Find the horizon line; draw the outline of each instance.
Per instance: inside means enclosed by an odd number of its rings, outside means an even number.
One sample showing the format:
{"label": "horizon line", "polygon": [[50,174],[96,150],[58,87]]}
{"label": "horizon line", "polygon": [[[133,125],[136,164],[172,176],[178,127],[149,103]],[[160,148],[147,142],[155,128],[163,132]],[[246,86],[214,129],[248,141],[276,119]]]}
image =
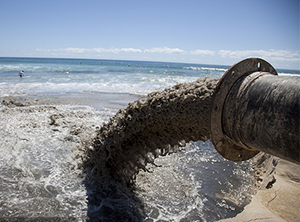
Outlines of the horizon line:
{"label": "horizon line", "polygon": [[[255,58],[253,57],[248,57],[240,60],[231,65],[223,64],[203,63],[183,62],[166,61],[146,60],[126,59],[120,59],[94,58],[88,58],[68,57],[45,57],[27,56],[0,56],[0,58],[8,58],[33,59],[65,59],[84,60],[97,60],[116,61],[128,61],[145,62],[149,62],[168,63],[189,64],[205,65],[218,66],[225,66],[229,68],[239,62],[245,59],[250,58]],[[300,69],[279,68],[277,68],[275,69],[280,70],[287,70],[300,72]],[[260,58],[261,57],[254,57],[256,58]],[[268,61],[262,58],[261,59]]]}

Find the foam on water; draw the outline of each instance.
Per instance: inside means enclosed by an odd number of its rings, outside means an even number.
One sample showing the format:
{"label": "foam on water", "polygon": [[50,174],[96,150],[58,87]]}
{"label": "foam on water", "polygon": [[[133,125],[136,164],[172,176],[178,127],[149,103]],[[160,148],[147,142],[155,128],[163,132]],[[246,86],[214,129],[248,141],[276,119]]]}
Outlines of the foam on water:
{"label": "foam on water", "polygon": [[211,67],[195,66],[191,66],[187,67],[182,67],[185,69],[198,71],[202,70],[209,71],[213,73],[217,72],[221,72],[222,74],[226,72],[227,70],[228,69],[221,68]]}
{"label": "foam on water", "polygon": [[84,73],[78,74],[71,73],[67,74],[51,74],[43,75],[26,72],[24,78],[17,78],[17,76],[9,76],[2,82],[0,82],[0,96],[17,95],[44,95],[74,93],[98,92],[123,93],[130,93],[134,94],[145,95],[151,92],[167,88],[177,83],[181,83],[187,81],[193,81],[197,79],[197,77],[188,77],[174,76],[166,75],[168,76],[154,75],[146,75],[138,73],[128,76],[129,75],[89,74]]}
{"label": "foam on water", "polygon": [[[194,81],[200,77],[210,76],[217,78],[221,77],[223,67],[218,67],[199,66],[190,66],[191,68],[185,64],[173,63],[146,62],[126,61],[100,60],[62,59],[45,59],[23,58],[0,58],[0,96],[4,96],[11,95],[15,93],[19,95],[34,95],[53,94],[57,93],[59,94],[77,92],[103,92],[132,93],[141,95],[145,95],[151,92],[167,88],[179,83]],[[20,70],[25,70],[25,75],[22,79],[18,78],[18,74]],[[197,69],[192,68],[197,67]]]}
{"label": "foam on water", "polygon": [[82,163],[81,154],[84,143],[88,143],[99,123],[105,120],[109,114],[104,112],[95,114],[95,111],[88,107],[52,106],[39,106],[37,107],[20,107],[10,108],[2,107],[0,111],[1,126],[0,127],[1,136],[0,149],[1,154],[0,159],[0,168],[1,172],[0,181],[1,186],[0,191],[1,206],[0,211],[1,218],[46,218],[73,218],[80,221],[86,219],[86,191],[82,182],[83,178],[81,167]]}
{"label": "foam on water", "polygon": [[[249,202],[251,196],[248,192],[252,189],[251,184],[245,186],[251,179],[251,175],[245,172],[237,175],[235,171],[249,170],[248,163],[239,164],[223,160],[212,147],[210,141],[203,142],[188,143],[185,150],[176,154],[158,158],[155,163],[161,167],[151,167],[152,173],[139,172],[136,180],[138,195],[145,200],[145,209],[147,213],[147,221],[214,221],[223,217],[231,217],[242,210],[243,206]],[[223,178],[220,174],[224,174]],[[223,172],[218,169],[223,169]]]}

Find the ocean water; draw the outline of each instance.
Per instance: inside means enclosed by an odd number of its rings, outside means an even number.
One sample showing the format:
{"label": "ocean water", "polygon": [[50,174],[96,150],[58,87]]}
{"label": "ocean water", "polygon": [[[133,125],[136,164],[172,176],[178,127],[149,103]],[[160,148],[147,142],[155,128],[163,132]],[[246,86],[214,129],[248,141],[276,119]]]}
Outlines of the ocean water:
{"label": "ocean water", "polygon": [[[123,195],[122,204],[114,203],[113,194],[105,191],[100,194],[92,191],[87,183],[82,165],[84,161],[86,149],[90,146],[98,129],[122,108],[126,108],[127,104],[149,93],[171,87],[178,83],[194,81],[201,77],[209,76],[213,78],[220,78],[229,67],[225,66],[175,63],[74,59],[0,58],[0,120],[0,220],[11,221],[21,220],[36,221],[85,221],[96,211],[103,221],[112,214],[132,215],[132,222],[138,218],[132,209],[139,209],[142,220],[147,221],[212,221],[233,216],[242,211],[243,207],[249,202],[253,193],[251,161],[236,163],[226,160],[216,152],[210,141],[187,142],[185,149],[176,153],[160,157],[155,160],[156,166],[150,166],[149,172],[142,171],[137,175],[135,189],[129,194],[116,186],[116,190]],[[296,71],[277,70],[281,74],[300,74]],[[97,208],[90,199],[100,200],[102,205]],[[21,79],[18,74],[22,69],[25,74]]]}
{"label": "ocean water", "polygon": [[[40,96],[88,93],[117,93],[143,95],[169,87],[179,83],[194,81],[201,77],[209,76],[213,78],[220,78],[229,67],[227,66],[174,63],[131,61],[97,60],[79,59],[64,59],[20,58],[0,58],[0,96],[17,95]],[[277,70],[279,74],[300,74],[300,71],[294,70]],[[23,78],[18,78],[18,72],[24,69],[25,75]]]}
{"label": "ocean water", "polygon": [[[170,63],[150,62],[122,61],[104,60],[57,59],[38,59],[22,58],[18,59],[4,58],[0,58],[0,96],[15,95],[27,95],[31,96],[50,95],[77,93],[120,93],[144,95],[148,93],[166,88],[182,82],[193,81],[200,77],[209,76],[219,78],[225,72],[227,67],[217,66]],[[24,69],[25,75],[23,78],[18,78],[18,72]]]}

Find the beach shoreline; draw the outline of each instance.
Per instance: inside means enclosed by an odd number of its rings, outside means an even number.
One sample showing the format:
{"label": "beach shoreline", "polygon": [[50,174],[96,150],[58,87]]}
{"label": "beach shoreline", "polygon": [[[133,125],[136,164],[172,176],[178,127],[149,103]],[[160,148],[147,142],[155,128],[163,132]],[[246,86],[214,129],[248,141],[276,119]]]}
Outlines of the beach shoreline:
{"label": "beach shoreline", "polygon": [[[267,154],[259,153],[253,160],[255,184],[257,190],[249,204],[245,206],[243,211],[232,218],[223,219],[218,221],[226,222],[233,221],[295,221],[300,218],[300,214],[297,208],[300,204],[300,178],[299,174],[300,166]],[[111,103],[103,98],[95,98],[91,97],[87,100],[84,96],[80,97],[74,96],[39,98],[24,97],[4,97],[0,98],[1,104],[9,108],[18,107],[49,106],[66,105],[89,106],[98,109],[102,109],[109,108],[115,110],[122,108],[129,102],[136,99],[139,96],[133,95],[124,95],[121,99],[119,95],[111,95],[108,98],[112,100],[118,96],[119,100],[124,99],[121,103]],[[95,126],[93,131],[89,131],[90,135],[94,134]],[[88,125],[86,126],[92,126],[92,124]]]}
{"label": "beach shoreline", "polygon": [[119,110],[117,109],[125,108],[129,103],[134,101],[141,97],[141,95],[125,93],[80,93],[74,94],[68,94],[40,96],[6,96],[0,97],[0,103],[8,107],[22,106],[43,105],[70,105],[89,106],[94,108],[97,110],[106,109],[104,108]]}
{"label": "beach shoreline", "polygon": [[300,212],[298,208],[300,205],[300,165],[266,154],[261,152],[253,158],[253,164],[255,181],[257,190],[249,204],[245,206],[243,211],[232,218],[230,218],[219,220],[219,222],[244,222],[253,221],[276,222],[298,222],[300,217]]}

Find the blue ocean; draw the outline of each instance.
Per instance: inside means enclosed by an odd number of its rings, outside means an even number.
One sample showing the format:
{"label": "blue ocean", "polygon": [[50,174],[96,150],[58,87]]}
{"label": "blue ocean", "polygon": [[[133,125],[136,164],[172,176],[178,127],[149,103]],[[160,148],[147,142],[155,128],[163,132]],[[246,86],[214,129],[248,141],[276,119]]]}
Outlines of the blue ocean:
{"label": "blue ocean", "polygon": [[[98,129],[121,109],[126,108],[128,104],[149,93],[171,87],[179,83],[192,82],[201,77],[221,78],[229,67],[220,65],[135,61],[80,59],[32,58],[0,58],[0,178],[0,221],[89,221],[89,212],[98,210],[89,206],[88,191],[84,183],[82,164],[86,147],[95,135],[95,130]],[[217,153],[210,141],[189,142],[184,150],[156,159],[156,164],[160,167],[153,167],[152,172],[141,172],[136,179],[136,189],[134,195],[143,205],[144,221],[214,221],[235,216],[249,203],[254,192],[253,173],[250,161],[239,163],[226,160]],[[110,194],[106,194],[107,198],[103,201],[109,211],[117,210],[110,201]],[[279,74],[288,75],[300,74],[300,71],[280,70],[275,67]],[[133,207],[135,201],[128,196],[128,209]],[[19,76],[21,70],[25,75]]]}
{"label": "blue ocean", "polygon": [[[97,60],[85,59],[43,59],[21,58],[0,58],[1,96],[12,95],[27,95],[34,96],[71,94],[74,93],[78,94],[83,93],[117,93],[143,95],[172,86],[177,83],[193,81],[200,77],[211,76],[216,78],[221,77],[228,67],[223,66],[219,66],[188,64],[153,62],[131,61]],[[18,73],[23,70],[25,75],[22,79],[18,78]]]}
{"label": "blue ocean", "polygon": [[[45,59],[41,58],[0,58],[0,96],[20,95],[35,96],[47,96],[90,93],[94,94],[101,93],[117,93],[126,94],[145,95],[151,92],[161,90],[179,83],[194,81],[201,77],[209,76],[213,78],[220,78],[229,67],[227,66],[174,63],[155,62],[133,61],[98,60],[88,59],[53,59],[49,58]],[[300,74],[300,71],[292,70],[284,70],[276,69],[279,73],[286,74]],[[19,72],[23,70],[25,74],[23,78],[19,78]]]}

